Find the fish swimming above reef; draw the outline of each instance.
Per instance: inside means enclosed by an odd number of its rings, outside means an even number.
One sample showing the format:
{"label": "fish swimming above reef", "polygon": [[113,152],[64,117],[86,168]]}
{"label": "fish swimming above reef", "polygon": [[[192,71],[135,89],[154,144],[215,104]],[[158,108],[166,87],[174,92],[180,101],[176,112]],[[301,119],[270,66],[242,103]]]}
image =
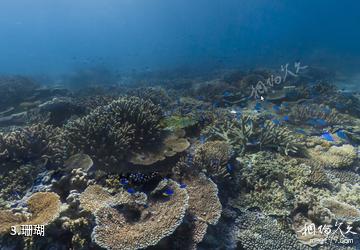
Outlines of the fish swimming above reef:
{"label": "fish swimming above reef", "polygon": [[329,132],[326,132],[322,134],[321,137],[321,138],[325,139],[325,140],[330,142],[334,142],[334,138],[333,137]]}

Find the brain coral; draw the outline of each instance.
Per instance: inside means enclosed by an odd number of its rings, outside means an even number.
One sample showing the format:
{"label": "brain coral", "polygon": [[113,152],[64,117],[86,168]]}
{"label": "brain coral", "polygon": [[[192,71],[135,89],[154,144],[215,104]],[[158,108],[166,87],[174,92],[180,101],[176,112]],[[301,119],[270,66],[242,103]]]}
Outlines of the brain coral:
{"label": "brain coral", "polygon": [[175,230],[182,222],[186,210],[188,205],[188,195],[186,189],[181,189],[177,183],[171,180],[164,180],[156,190],[159,191],[165,187],[173,190],[173,194],[169,197],[165,199],[158,196],[158,192],[154,193],[147,206],[142,206],[133,203],[114,206],[106,206],[101,208],[95,212],[96,222],[97,226],[94,229],[92,236],[94,241],[102,247],[109,249],[140,249],[155,245],[163,238],[172,234]]}
{"label": "brain coral", "polygon": [[66,125],[66,134],[74,148],[74,151],[80,151],[89,155],[95,162],[108,167],[112,164],[119,164],[127,155],[131,151],[137,151],[155,144],[159,142],[161,130],[160,125],[160,120],[162,116],[162,112],[159,106],[155,105],[151,102],[135,97],[123,97],[112,102],[108,105],[100,107],[94,110],[88,115],[78,119]]}

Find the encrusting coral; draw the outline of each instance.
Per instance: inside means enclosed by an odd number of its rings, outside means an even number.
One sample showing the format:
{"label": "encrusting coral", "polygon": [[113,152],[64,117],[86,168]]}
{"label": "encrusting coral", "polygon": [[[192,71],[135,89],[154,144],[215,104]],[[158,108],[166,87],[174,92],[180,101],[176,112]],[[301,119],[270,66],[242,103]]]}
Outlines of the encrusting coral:
{"label": "encrusting coral", "polygon": [[143,100],[136,97],[124,97],[112,102],[108,105],[100,107],[94,110],[88,115],[78,119],[66,125],[66,133],[67,137],[76,150],[89,155],[95,161],[99,164],[106,166],[120,164],[131,151],[137,151],[145,148],[149,146],[153,146],[160,142],[161,129],[160,126],[160,121],[162,114],[160,107],[148,101]]}

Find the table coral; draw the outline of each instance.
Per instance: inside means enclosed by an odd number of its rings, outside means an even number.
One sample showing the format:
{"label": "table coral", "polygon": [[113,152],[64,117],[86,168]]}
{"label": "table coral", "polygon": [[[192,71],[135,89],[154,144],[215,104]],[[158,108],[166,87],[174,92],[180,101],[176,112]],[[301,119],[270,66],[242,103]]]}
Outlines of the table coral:
{"label": "table coral", "polygon": [[94,229],[92,236],[94,241],[101,246],[108,249],[139,249],[155,245],[163,238],[172,234],[181,223],[188,205],[188,195],[185,189],[181,189],[175,181],[167,180],[167,187],[174,189],[174,195],[163,201],[157,201],[157,199],[150,201],[147,208],[136,206],[109,206],[103,207],[95,212],[97,226]]}

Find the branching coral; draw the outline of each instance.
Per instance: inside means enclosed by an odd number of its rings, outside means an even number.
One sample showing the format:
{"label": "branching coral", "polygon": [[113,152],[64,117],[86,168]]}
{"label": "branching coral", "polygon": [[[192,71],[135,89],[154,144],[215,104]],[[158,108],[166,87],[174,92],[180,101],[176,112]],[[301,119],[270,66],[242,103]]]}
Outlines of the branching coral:
{"label": "branching coral", "polygon": [[230,159],[232,154],[232,150],[230,146],[226,142],[222,141],[210,141],[201,145],[196,149],[194,157],[194,166],[200,170],[207,172],[210,176],[215,177],[229,177],[229,172],[227,168],[227,164]]}
{"label": "branching coral", "polygon": [[49,164],[60,165],[66,157],[67,153],[66,146],[67,145],[64,139],[62,130],[59,128],[54,128],[51,126],[41,124],[37,124],[7,133],[0,133],[0,164],[4,166],[12,163],[17,164],[21,164],[36,161],[40,159],[46,160]]}
{"label": "branching coral", "polygon": [[158,87],[139,87],[141,88],[131,89],[127,91],[127,94],[131,96],[135,96],[145,100],[148,100],[155,104],[157,104],[163,106],[168,106],[171,101],[171,99],[164,88]]}
{"label": "branching coral", "polygon": [[160,107],[148,101],[143,100],[136,97],[124,97],[112,102],[111,104],[96,109],[86,116],[67,124],[66,129],[67,137],[76,149],[91,156],[94,161],[103,165],[108,166],[115,164],[119,164],[127,155],[131,151],[140,150],[154,144],[159,143],[161,130],[159,122],[162,114]]}
{"label": "branching coral", "polygon": [[263,212],[269,215],[288,215],[294,204],[296,192],[303,189],[308,181],[308,177],[310,173],[310,167],[298,163],[295,159],[291,160],[278,154],[273,154],[269,152],[258,152],[258,153],[237,158],[241,166],[241,173],[239,177],[245,192],[244,193],[240,193],[238,197],[232,199],[231,203],[235,207],[245,207],[247,208],[256,207],[260,208]]}
{"label": "branching coral", "polygon": [[7,201],[19,199],[19,197],[22,197],[25,193],[32,185],[38,173],[40,172],[41,168],[37,166],[31,165],[22,165],[14,169],[9,171],[5,173],[0,175],[0,200],[4,200]]}
{"label": "branching coral", "polygon": [[211,136],[221,140],[225,141],[230,145],[240,154],[244,154],[247,149],[254,148],[258,148],[261,150],[266,148],[270,149],[274,149],[287,155],[300,153],[303,150],[301,141],[289,130],[285,127],[281,127],[268,120],[264,122],[249,116],[242,116],[239,121],[233,121],[215,125],[211,127],[210,132]]}
{"label": "branching coral", "polygon": [[270,121],[266,121],[264,126],[261,130],[260,141],[260,147],[274,148],[286,155],[299,153],[303,149],[301,144],[291,131],[284,127],[280,127]]}
{"label": "branching coral", "polygon": [[290,117],[290,121],[293,121],[294,123],[301,124],[305,123],[312,124],[312,122],[320,119],[325,122],[317,122],[316,124],[323,126],[339,124],[343,124],[345,122],[345,118],[339,113],[335,109],[331,109],[323,105],[312,104],[310,105],[298,105],[294,106],[291,110]]}

